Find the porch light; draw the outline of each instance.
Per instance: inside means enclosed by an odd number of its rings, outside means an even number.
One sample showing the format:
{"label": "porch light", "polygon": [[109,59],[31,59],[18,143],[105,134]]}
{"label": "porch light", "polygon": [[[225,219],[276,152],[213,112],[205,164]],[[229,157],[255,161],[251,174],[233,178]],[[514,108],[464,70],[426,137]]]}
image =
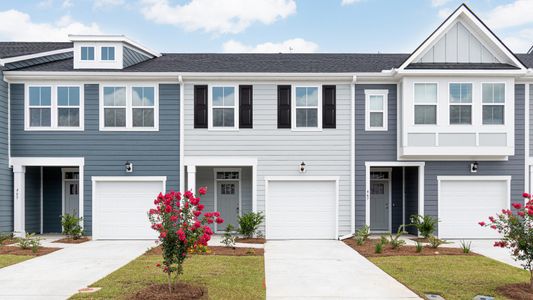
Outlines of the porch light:
{"label": "porch light", "polygon": [[301,173],[305,173],[306,169],[306,164],[302,161],[299,166],[299,172]]}
{"label": "porch light", "polygon": [[129,161],[127,161],[124,166],[125,166],[125,171],[129,173],[133,172],[133,163]]}
{"label": "porch light", "polygon": [[479,166],[477,161],[475,161],[475,162],[471,164],[471,173],[477,173],[478,169]]}

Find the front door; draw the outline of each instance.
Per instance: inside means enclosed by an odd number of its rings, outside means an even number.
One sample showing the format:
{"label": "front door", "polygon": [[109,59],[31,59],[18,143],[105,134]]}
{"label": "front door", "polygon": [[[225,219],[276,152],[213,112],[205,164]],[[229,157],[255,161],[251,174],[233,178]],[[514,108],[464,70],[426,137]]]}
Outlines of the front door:
{"label": "front door", "polygon": [[222,218],[224,219],[224,223],[219,227],[217,227],[217,231],[223,231],[228,224],[232,224],[236,230],[238,228],[239,204],[239,181],[233,181],[226,180],[222,181],[217,181],[217,208],[220,213]]}
{"label": "front door", "polygon": [[65,189],[64,193],[65,201],[65,214],[75,215],[73,216],[79,217],[79,182],[77,181],[65,181]]}
{"label": "front door", "polygon": [[389,222],[389,181],[383,180],[372,180],[370,183],[370,210],[371,214],[370,219],[370,228],[372,231],[383,232],[390,231]]}

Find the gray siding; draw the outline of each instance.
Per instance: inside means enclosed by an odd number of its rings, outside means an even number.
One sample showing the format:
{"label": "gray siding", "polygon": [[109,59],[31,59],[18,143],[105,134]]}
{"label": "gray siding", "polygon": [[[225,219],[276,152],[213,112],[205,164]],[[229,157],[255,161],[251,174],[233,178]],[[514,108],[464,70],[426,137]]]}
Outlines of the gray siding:
{"label": "gray siding", "polygon": [[[347,234],[351,232],[350,157],[350,122],[351,101],[350,84],[337,85],[337,128],[311,132],[293,131],[289,129],[277,129],[277,84],[253,84],[253,129],[243,129],[228,131],[201,129],[193,129],[193,85],[185,84],[184,120],[185,134],[185,156],[208,156],[222,158],[226,156],[239,157],[250,157],[257,158],[257,211],[265,211],[265,176],[339,176],[339,234]],[[307,166],[307,172],[303,174],[298,173],[298,166],[303,160]],[[238,81],[230,84],[239,84]]]}
{"label": "gray siding", "polygon": [[68,59],[73,57],[73,52],[66,52],[68,53],[63,53],[52,55],[36,58],[24,60],[6,64],[5,67],[7,70],[11,70],[21,68],[37,65],[55,61]]}
{"label": "gray siding", "polygon": [[[405,218],[407,224],[410,224],[410,216],[418,214],[418,167],[405,167],[405,214],[406,214]],[[416,228],[408,226],[407,231],[412,234],[416,234],[417,232]]]}
{"label": "gray siding", "polygon": [[27,232],[32,233],[40,233],[40,222],[41,224],[40,216],[41,202],[40,204],[41,196],[41,167],[26,167],[25,178],[25,213],[26,211],[25,220],[25,227]]}
{"label": "gray siding", "polygon": [[43,233],[57,233],[62,231],[60,217],[62,213],[62,175],[60,167],[44,167],[43,170]]}
{"label": "gray siding", "polygon": [[[92,226],[92,176],[167,176],[167,189],[179,190],[179,123],[179,84],[159,84],[159,105],[160,111],[159,132],[124,131],[120,132],[99,132],[99,111],[98,107],[99,88],[98,84],[88,84],[84,85],[85,101],[85,128],[84,132],[74,131],[24,131],[24,84],[11,84],[11,119],[12,133],[11,137],[13,157],[85,157],[84,192],[84,221],[86,234],[91,234]],[[124,164],[127,160],[134,163],[134,173],[128,173],[124,172]]]}
{"label": "gray siding", "polygon": [[[9,167],[8,134],[8,84],[4,81],[0,79],[0,232],[9,232],[13,231],[13,175],[12,171]],[[0,71],[0,76],[4,76],[3,75]]]}
{"label": "gray siding", "polygon": [[128,67],[150,59],[151,58],[141,53],[130,48],[124,46],[123,49],[123,67],[126,68]]}
{"label": "gray siding", "polygon": [[[355,89],[355,198],[356,204],[355,208],[356,218],[356,227],[362,227],[365,223],[365,214],[366,196],[365,175],[366,171],[365,166],[366,161],[397,161],[397,146],[396,142],[397,132],[396,111],[397,113],[397,89],[395,84],[378,85],[374,84],[356,84]],[[365,131],[365,89],[384,89],[388,90],[388,131]]]}

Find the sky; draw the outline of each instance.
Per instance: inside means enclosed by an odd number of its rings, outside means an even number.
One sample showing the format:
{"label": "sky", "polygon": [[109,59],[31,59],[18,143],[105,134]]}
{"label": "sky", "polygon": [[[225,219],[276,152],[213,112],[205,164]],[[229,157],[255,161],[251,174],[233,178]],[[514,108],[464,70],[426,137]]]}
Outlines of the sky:
{"label": "sky", "polygon": [[[161,52],[221,53],[225,52],[303,52],[342,53],[410,53],[455,9],[464,1],[453,0],[91,0],[0,0],[0,41],[68,41],[68,34],[123,34],[148,47]],[[516,53],[526,52],[533,44],[533,0],[465,0],[470,8]]]}

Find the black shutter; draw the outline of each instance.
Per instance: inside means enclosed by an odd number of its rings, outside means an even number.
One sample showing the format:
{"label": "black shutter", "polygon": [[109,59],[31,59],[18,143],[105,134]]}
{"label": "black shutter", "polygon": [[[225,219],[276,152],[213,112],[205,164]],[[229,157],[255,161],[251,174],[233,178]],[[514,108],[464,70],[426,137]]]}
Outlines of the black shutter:
{"label": "black shutter", "polygon": [[253,85],[240,85],[239,88],[239,128],[253,128]]}
{"label": "black shutter", "polygon": [[278,88],[278,118],[277,120],[278,124],[278,128],[291,128],[291,85],[279,85]]}
{"label": "black shutter", "polygon": [[322,128],[336,128],[336,85],[324,85],[322,88],[323,92],[323,96],[322,98],[323,102],[322,113],[323,120],[322,121]]}
{"label": "black shutter", "polygon": [[208,85],[195,85],[194,88],[194,128],[208,128]]}

